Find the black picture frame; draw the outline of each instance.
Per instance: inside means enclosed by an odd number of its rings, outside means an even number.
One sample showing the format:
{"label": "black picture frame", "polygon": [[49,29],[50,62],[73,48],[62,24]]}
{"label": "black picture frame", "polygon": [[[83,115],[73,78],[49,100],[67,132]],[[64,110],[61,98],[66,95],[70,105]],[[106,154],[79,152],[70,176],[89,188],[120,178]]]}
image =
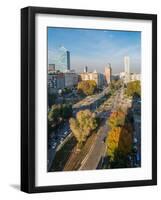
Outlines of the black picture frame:
{"label": "black picture frame", "polygon": [[[56,8],[34,7],[27,7],[21,9],[21,190],[28,193],[47,192],[66,191],[73,190],[97,189],[138,186],[157,185],[157,15],[151,14],[126,13],[120,12],[99,11],[93,10],[84,10],[68,9]],[[101,17],[116,18],[127,19],[150,20],[152,21],[152,180],[127,181],[117,182],[96,183],[84,184],[69,185],[53,186],[48,186],[36,187],[35,184],[35,90],[36,92],[35,83],[35,19],[35,15],[40,13],[41,14],[56,14],[65,15],[82,16]]]}

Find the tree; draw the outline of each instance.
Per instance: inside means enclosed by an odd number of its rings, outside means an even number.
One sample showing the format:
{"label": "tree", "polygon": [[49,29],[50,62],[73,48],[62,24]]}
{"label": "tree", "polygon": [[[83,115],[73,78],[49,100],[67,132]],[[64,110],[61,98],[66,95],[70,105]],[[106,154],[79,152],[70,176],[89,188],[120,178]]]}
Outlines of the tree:
{"label": "tree", "polygon": [[59,121],[60,117],[60,112],[61,106],[59,105],[53,105],[51,108],[51,109],[48,114],[48,118],[49,122],[56,123]]}
{"label": "tree", "polygon": [[51,108],[51,109],[48,114],[48,119],[50,124],[52,124],[52,126],[53,126],[62,121],[63,119],[67,119],[72,116],[72,105],[68,104],[61,104],[56,105],[53,105]]}
{"label": "tree", "polygon": [[97,85],[95,81],[93,80],[85,80],[87,81],[83,81],[79,82],[77,87],[78,91],[82,93],[87,96],[90,95],[94,94],[95,90],[96,92]]}
{"label": "tree", "polygon": [[61,115],[63,119],[67,119],[72,116],[72,105],[70,104],[63,104],[61,108]]}
{"label": "tree", "polygon": [[125,91],[125,93],[129,96],[133,96],[138,95],[136,96],[141,96],[141,88],[140,81],[134,81],[127,83],[127,87]]}
{"label": "tree", "polygon": [[109,131],[108,135],[106,140],[107,152],[108,157],[110,157],[110,161],[112,161],[116,159],[116,157],[118,161],[118,155],[122,155],[124,156],[130,153],[131,152],[132,140],[132,129],[130,125],[126,126],[120,127],[115,127]]}
{"label": "tree", "polygon": [[91,112],[89,110],[85,110],[83,111],[79,111],[76,116],[76,119],[72,118],[71,118],[69,122],[70,122],[70,127],[72,131],[72,132],[76,139],[78,143],[77,148],[79,151],[80,149],[85,141],[86,141],[88,136],[92,133],[92,131],[96,129],[97,125],[97,121],[95,115]]}
{"label": "tree", "polygon": [[119,143],[118,148],[118,152],[124,153],[122,154],[125,155],[126,155],[130,153],[131,152],[132,142],[132,131],[133,133],[132,126],[129,124],[127,124],[123,126],[121,131]]}
{"label": "tree", "polygon": [[115,111],[114,113],[113,111],[109,118],[107,122],[111,129],[114,127],[116,127],[123,126],[125,121],[125,113],[121,111]]}
{"label": "tree", "polygon": [[56,98],[56,94],[50,94],[48,91],[48,104],[50,108],[55,102],[57,97]]}
{"label": "tree", "polygon": [[112,80],[110,83],[109,87],[110,87],[111,92],[112,92],[119,89],[119,87],[120,89],[122,85],[122,81],[120,80]]}

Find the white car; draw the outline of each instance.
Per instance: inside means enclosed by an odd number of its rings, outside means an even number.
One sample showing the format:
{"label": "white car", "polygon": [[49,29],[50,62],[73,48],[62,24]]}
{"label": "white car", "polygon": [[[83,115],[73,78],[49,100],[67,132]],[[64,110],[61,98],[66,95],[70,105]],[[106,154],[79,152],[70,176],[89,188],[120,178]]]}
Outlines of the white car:
{"label": "white car", "polygon": [[52,149],[55,149],[57,144],[55,142],[52,146]]}
{"label": "white car", "polygon": [[64,135],[67,135],[69,133],[66,131],[65,130]]}
{"label": "white car", "polygon": [[65,138],[61,138],[60,143],[62,143],[64,139]]}

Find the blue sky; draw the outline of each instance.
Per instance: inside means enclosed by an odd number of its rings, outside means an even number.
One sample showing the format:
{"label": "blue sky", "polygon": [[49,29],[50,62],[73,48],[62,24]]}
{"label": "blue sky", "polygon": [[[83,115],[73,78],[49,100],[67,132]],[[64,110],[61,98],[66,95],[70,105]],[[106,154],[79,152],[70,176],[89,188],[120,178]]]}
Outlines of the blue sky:
{"label": "blue sky", "polygon": [[104,68],[107,63],[111,63],[113,73],[118,73],[124,70],[124,56],[130,56],[130,68],[131,72],[140,73],[141,61],[141,32],[119,31],[101,30],[85,29],[63,28],[56,28],[52,27],[48,29],[48,63],[53,63],[53,59],[55,54],[57,50],[61,45],[70,51],[71,69],[75,69],[77,73],[83,71],[84,66],[88,66],[89,71],[97,70],[99,72],[104,72]]}

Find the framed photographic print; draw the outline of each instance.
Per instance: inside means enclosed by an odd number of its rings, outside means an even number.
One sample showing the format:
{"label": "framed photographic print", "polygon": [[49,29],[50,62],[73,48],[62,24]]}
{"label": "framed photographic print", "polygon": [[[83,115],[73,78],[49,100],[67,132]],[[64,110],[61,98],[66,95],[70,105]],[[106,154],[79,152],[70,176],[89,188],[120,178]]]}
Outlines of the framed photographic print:
{"label": "framed photographic print", "polygon": [[138,186],[157,185],[157,16],[153,14],[143,14],[85,10],[33,7],[28,7],[21,10],[21,190],[29,193],[42,192],[76,190]]}

